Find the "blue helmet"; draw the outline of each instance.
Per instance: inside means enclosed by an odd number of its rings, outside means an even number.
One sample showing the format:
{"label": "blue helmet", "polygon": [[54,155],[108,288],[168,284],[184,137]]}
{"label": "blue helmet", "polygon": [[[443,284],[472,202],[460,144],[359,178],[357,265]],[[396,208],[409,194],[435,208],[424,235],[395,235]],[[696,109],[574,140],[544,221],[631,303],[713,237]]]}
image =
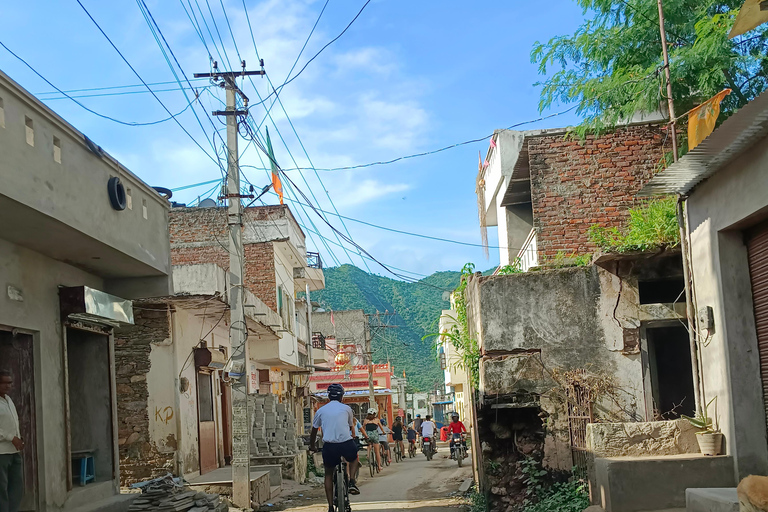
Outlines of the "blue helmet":
{"label": "blue helmet", "polygon": [[345,391],[342,385],[338,383],[334,383],[329,386],[327,390],[329,399],[332,400],[341,401]]}

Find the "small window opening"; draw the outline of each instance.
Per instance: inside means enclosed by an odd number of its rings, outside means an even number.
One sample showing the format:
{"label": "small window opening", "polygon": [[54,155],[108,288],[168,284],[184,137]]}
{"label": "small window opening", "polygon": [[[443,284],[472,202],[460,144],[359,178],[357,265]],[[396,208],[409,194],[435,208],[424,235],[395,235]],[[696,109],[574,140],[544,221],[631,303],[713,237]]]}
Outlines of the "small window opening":
{"label": "small window opening", "polygon": [[0,128],[5,128],[5,120],[4,103],[2,98],[0,98]]}
{"label": "small window opening", "polygon": [[685,301],[684,288],[685,290],[684,279],[681,277],[660,280],[642,281],[638,282],[640,304],[672,303]]}
{"label": "small window opening", "polygon": [[694,416],[695,408],[695,401],[689,338],[686,326],[682,325],[652,328],[646,330],[648,353],[648,364],[650,372],[654,412],[655,418],[667,420],[678,418],[682,415]]}
{"label": "small window opening", "polygon": [[131,188],[126,188],[126,205],[127,209],[132,210],[132,192]]}
{"label": "small window opening", "polygon": [[146,199],[142,199],[142,210],[143,218],[145,219],[149,218],[148,217],[147,200]]}
{"label": "small window opening", "polygon": [[26,141],[29,146],[34,146],[34,135],[33,120],[27,116],[25,116],[25,121]]}
{"label": "small window opening", "polygon": [[54,161],[60,164],[61,164],[61,141],[58,137],[54,136],[53,139],[53,153]]}

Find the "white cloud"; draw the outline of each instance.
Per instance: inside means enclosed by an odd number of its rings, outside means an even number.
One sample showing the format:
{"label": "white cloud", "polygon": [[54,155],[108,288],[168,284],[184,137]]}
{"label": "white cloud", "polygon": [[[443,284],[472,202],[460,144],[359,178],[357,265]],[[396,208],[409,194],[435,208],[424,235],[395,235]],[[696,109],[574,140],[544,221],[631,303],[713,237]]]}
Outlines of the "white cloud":
{"label": "white cloud", "polygon": [[383,183],[377,180],[371,179],[367,179],[356,183],[353,182],[351,187],[347,188],[343,194],[338,194],[335,201],[338,207],[349,207],[367,204],[390,195],[402,192],[408,190],[411,186],[401,183]]}
{"label": "white cloud", "polygon": [[342,73],[369,71],[379,74],[389,74],[395,70],[395,59],[391,53],[385,49],[373,47],[365,47],[337,55],[334,59],[338,71]]}

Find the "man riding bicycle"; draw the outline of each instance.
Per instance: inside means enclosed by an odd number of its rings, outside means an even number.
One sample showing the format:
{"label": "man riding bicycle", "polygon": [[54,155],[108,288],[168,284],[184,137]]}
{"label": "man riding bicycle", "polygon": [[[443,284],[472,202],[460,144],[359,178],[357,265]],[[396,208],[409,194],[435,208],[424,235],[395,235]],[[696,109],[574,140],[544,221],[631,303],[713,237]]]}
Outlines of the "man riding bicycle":
{"label": "man riding bicycle", "polygon": [[466,443],[463,436],[467,431],[465,425],[459,421],[459,413],[452,413],[452,421],[449,425],[449,431],[451,438],[450,444],[451,458],[454,454],[454,448],[457,442],[461,442],[466,448]]}
{"label": "man riding bicycle", "polygon": [[330,512],[334,512],[333,501],[333,478],[334,468],[340,464],[343,457],[348,463],[349,485],[349,494],[360,494],[354,478],[357,473],[359,462],[357,452],[357,447],[352,438],[354,424],[354,415],[352,410],[349,406],[342,403],[344,389],[339,383],[333,383],[328,388],[329,403],[319,408],[315,415],[310,436],[310,452],[315,451],[318,430],[322,429],[323,443],[322,451],[323,463],[325,470],[325,490]]}

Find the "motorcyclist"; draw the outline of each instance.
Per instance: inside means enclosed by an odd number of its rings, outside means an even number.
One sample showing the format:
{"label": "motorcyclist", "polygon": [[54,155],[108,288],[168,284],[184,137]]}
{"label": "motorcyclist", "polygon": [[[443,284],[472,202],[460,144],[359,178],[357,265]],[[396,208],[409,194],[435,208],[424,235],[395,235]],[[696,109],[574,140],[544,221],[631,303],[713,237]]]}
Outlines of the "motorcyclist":
{"label": "motorcyclist", "polygon": [[454,454],[454,448],[457,442],[460,442],[464,445],[466,445],[463,434],[467,432],[465,425],[459,420],[459,414],[455,412],[452,415],[452,420],[449,426],[449,431],[451,438],[450,444],[451,458]]}

